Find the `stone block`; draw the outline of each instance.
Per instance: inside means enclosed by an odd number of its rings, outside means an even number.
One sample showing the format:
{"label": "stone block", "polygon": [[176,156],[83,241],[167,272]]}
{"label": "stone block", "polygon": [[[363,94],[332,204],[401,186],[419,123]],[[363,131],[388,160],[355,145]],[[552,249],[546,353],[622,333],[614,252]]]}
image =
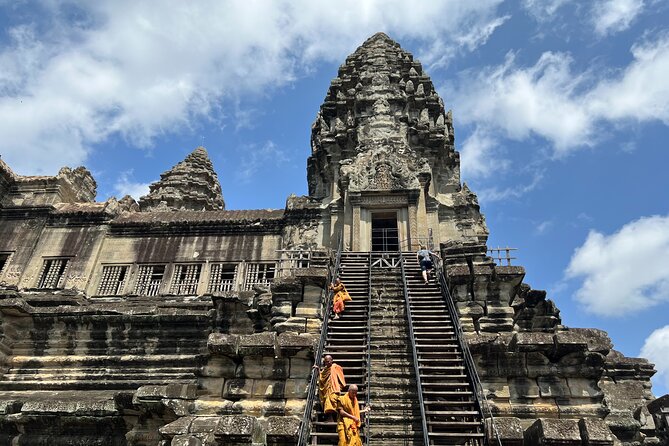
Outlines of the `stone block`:
{"label": "stone block", "polygon": [[509,386],[510,398],[513,400],[518,400],[538,398],[540,397],[540,392],[539,387],[534,379],[522,378],[511,378],[508,380]]}
{"label": "stone block", "polygon": [[541,397],[546,398],[550,397],[557,398],[567,398],[571,395],[565,379],[560,378],[552,375],[550,376],[541,376],[536,379],[539,387]]}
{"label": "stone block", "polygon": [[282,400],[272,400],[264,402],[262,409],[262,415],[266,417],[276,415],[284,415],[285,411],[285,400],[281,399]]}
{"label": "stone block", "polygon": [[497,357],[497,369],[500,377],[521,377],[527,375],[527,363],[525,354],[512,352],[501,352]]}
{"label": "stone block", "polygon": [[[200,379],[199,378],[198,383],[204,391],[205,390],[208,394],[217,395],[222,395],[225,382],[227,378],[220,378],[204,377]],[[233,377],[227,377],[228,380]]]}
{"label": "stone block", "polygon": [[230,416],[221,416],[218,424],[214,433],[216,439],[222,444],[252,444],[252,435],[256,424],[256,420],[253,416],[239,415],[232,415]]}
{"label": "stone block", "polygon": [[218,333],[211,333],[208,338],[207,345],[209,352],[215,355],[220,355],[232,357],[236,357],[238,353],[239,341],[239,336],[235,335],[230,335]]}
{"label": "stone block", "polygon": [[482,386],[487,398],[490,399],[508,399],[510,396],[508,381],[506,378],[497,378],[491,379],[482,380]]}
{"label": "stone block", "polygon": [[205,433],[214,432],[219,422],[219,417],[213,416],[195,416],[192,421],[189,430],[190,433]]}
{"label": "stone block", "polygon": [[313,335],[320,335],[322,324],[322,322],[318,319],[307,319],[306,328],[306,332]]}
{"label": "stone block", "polygon": [[205,377],[213,377],[232,378],[236,376],[235,373],[238,366],[237,362],[228,356],[212,356],[207,363],[207,364],[200,368],[199,375]]}
{"label": "stone block", "polygon": [[[487,427],[488,437],[488,443],[492,445],[497,443],[497,438],[506,446],[523,446],[524,438],[524,431],[520,419],[513,417],[498,417],[494,419],[495,423],[494,429],[490,425]],[[486,423],[490,423],[490,419],[486,419]]]}
{"label": "stone block", "polygon": [[250,379],[238,379],[227,379],[224,384],[222,396],[229,399],[236,400],[249,397],[252,395],[254,386],[254,380]]}
{"label": "stone block", "polygon": [[602,391],[598,388],[596,380],[585,378],[567,378],[567,384],[569,388],[570,392],[573,397],[584,398],[601,398],[603,395]]}
{"label": "stone block", "polygon": [[165,397],[172,399],[195,399],[197,395],[197,384],[167,384],[165,391]]}
{"label": "stone block", "polygon": [[5,415],[19,412],[21,408],[22,404],[20,401],[14,400],[0,400],[0,415]]}
{"label": "stone block", "polygon": [[311,376],[313,369],[314,361],[310,359],[300,358],[295,357],[290,359],[290,369],[289,376],[290,378],[307,379]]}
{"label": "stone block", "polygon": [[513,318],[514,314],[514,310],[510,306],[498,305],[488,305],[486,309],[486,315],[491,318]]}
{"label": "stone block", "polygon": [[298,357],[313,360],[314,353],[318,341],[318,337],[310,334],[283,333],[277,336],[278,354],[281,357]]}
{"label": "stone block", "polygon": [[285,302],[281,302],[273,305],[271,311],[271,315],[273,318],[276,317],[290,318],[293,314],[292,313],[292,303],[289,301]]}
{"label": "stone block", "polygon": [[469,302],[457,302],[457,306],[458,312],[461,316],[467,316],[471,318],[476,318],[480,317],[484,315],[484,308],[479,304],[470,300]]}
{"label": "stone block", "polygon": [[614,438],[612,433],[605,421],[597,418],[583,418],[579,420],[578,424],[583,442],[583,446],[613,446],[614,442]]}
{"label": "stone block", "polygon": [[287,399],[285,406],[285,415],[290,416],[297,416],[301,418],[305,411],[306,403],[306,399]]}
{"label": "stone block", "polygon": [[268,399],[275,399],[284,397],[285,381],[269,380],[254,380],[253,395],[257,397],[262,397]]}
{"label": "stone block", "polygon": [[270,332],[266,332],[264,333],[259,333],[248,335],[239,335],[239,341],[238,354],[241,356],[253,355],[270,356],[275,356],[276,333]]}
{"label": "stone block", "polygon": [[302,317],[289,317],[286,321],[277,323],[273,326],[273,330],[278,333],[291,332],[296,334],[300,333],[304,333],[306,330],[306,318]]}
{"label": "stone block", "polygon": [[201,440],[197,437],[193,435],[177,435],[171,440],[170,446],[202,446],[203,444]]}
{"label": "stone block", "polygon": [[533,423],[525,432],[525,442],[527,445],[548,446],[581,446],[581,438],[578,423],[574,420],[563,420],[540,418]]}
{"label": "stone block", "polygon": [[534,332],[518,332],[520,333],[515,333],[508,348],[516,351],[525,352],[540,352],[547,354],[554,351],[554,337],[552,333]]}
{"label": "stone block", "polygon": [[315,305],[316,307],[320,307],[321,298],[323,291],[322,287],[311,284],[305,284],[303,290],[303,303],[306,305]]}
{"label": "stone block", "polygon": [[306,398],[309,383],[309,379],[287,379],[285,382],[284,393],[285,398]]}
{"label": "stone block", "polygon": [[267,420],[266,434],[267,444],[270,445],[279,445],[292,444],[296,443],[299,435],[300,418],[292,416],[269,416]]}
{"label": "stone block", "polygon": [[527,367],[526,372],[528,377],[535,378],[539,376],[550,375],[558,374],[558,368],[556,364],[550,361],[550,360],[543,352],[529,352],[525,354],[526,366]]}
{"label": "stone block", "polygon": [[214,399],[209,399],[199,398],[193,402],[193,412],[202,415],[227,415],[233,413],[233,401],[218,398]]}
{"label": "stone block", "polygon": [[241,378],[268,379],[284,379],[288,377],[289,367],[289,360],[286,358],[276,358],[273,356],[245,356],[242,361],[242,367],[244,376]]}
{"label": "stone block", "polygon": [[171,437],[178,435],[186,434],[189,432],[191,423],[195,417],[191,416],[184,416],[174,421],[159,428],[159,432],[164,436]]}
{"label": "stone block", "polygon": [[295,315],[296,317],[313,318],[318,318],[320,310],[320,305],[317,303],[301,303],[296,306]]}

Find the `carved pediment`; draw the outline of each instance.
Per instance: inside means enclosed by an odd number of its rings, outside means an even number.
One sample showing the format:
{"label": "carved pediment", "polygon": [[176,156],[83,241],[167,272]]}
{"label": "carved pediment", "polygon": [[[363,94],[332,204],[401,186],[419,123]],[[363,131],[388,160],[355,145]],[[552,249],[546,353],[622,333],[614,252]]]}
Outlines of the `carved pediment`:
{"label": "carved pediment", "polygon": [[354,159],[342,162],[340,170],[340,187],[345,188],[352,192],[373,191],[391,191],[421,189],[419,175],[430,174],[429,164],[425,158],[417,158],[415,153],[398,153],[387,148],[381,148],[374,150],[366,151],[358,154]]}

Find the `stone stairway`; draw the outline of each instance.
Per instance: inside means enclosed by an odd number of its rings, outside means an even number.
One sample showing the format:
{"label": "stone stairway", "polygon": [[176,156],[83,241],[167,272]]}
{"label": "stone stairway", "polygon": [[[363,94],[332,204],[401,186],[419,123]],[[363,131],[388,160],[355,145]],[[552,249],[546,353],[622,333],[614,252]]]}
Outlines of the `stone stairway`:
{"label": "stone stairway", "polygon": [[429,439],[431,445],[483,445],[485,436],[481,413],[465,368],[462,352],[455,335],[455,328],[446,303],[439,287],[432,277],[429,285],[424,284],[414,253],[404,253],[406,278],[411,315],[415,339]]}
{"label": "stone stairway", "polygon": [[372,287],[371,334],[370,344],[371,360],[370,400],[372,410],[370,417],[370,445],[423,445],[420,409],[416,403],[418,399],[416,382],[407,321],[401,272],[398,266],[394,268],[381,266],[372,269],[371,280]]}
{"label": "stone stairway", "polygon": [[[340,276],[353,300],[346,303],[346,308],[340,319],[330,319],[328,331],[323,355],[331,354],[335,362],[343,367],[347,384],[358,384],[358,399],[362,409],[367,399],[366,367],[369,294],[369,253],[342,253],[340,272]],[[324,418],[318,405],[312,418],[311,445],[335,445],[339,442],[336,430],[336,423]]]}

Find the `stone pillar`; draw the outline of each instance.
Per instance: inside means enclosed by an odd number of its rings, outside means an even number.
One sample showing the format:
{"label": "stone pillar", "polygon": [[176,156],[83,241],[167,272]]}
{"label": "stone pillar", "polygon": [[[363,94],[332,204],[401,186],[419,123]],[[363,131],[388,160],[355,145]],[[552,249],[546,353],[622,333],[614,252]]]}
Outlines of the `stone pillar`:
{"label": "stone pillar", "polygon": [[418,191],[410,191],[408,198],[408,211],[409,233],[409,239],[410,243],[409,250],[412,251],[417,249],[419,241],[420,236],[418,226],[418,210],[419,198]]}
{"label": "stone pillar", "polygon": [[351,200],[352,210],[352,238],[351,251],[360,251],[360,227],[361,209],[359,200]]}
{"label": "stone pillar", "polygon": [[427,239],[428,235],[428,224],[426,202],[427,194],[427,190],[429,186],[430,174],[425,173],[419,174],[418,179],[421,186],[418,197],[417,208],[417,226],[418,236],[421,241]]}

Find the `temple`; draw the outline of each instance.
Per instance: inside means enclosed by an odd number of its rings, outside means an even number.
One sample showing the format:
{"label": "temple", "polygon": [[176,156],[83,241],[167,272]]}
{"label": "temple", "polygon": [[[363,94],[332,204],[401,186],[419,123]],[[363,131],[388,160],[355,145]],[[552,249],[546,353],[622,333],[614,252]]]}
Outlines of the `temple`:
{"label": "temple", "polygon": [[[136,201],[132,197],[96,202],[96,181],[85,167],[61,169],[56,176],[20,176],[0,159],[0,445],[276,445],[337,444],[336,424],[320,414],[314,365],[327,353],[343,368],[348,384],[358,384],[360,405],[372,408],[361,429],[364,444],[400,445],[668,445],[669,395],[657,399],[651,391],[652,363],[618,353],[603,330],[564,326],[555,303],[523,282],[524,269],[491,255],[486,246],[489,231],[475,195],[461,180],[452,117],[418,60],[382,32],[364,42],[340,67],[311,128],[312,153],[307,162],[308,196],[289,196],[282,210],[226,210],[221,187],[205,148],[199,147],[150,186],[150,193]],[[331,319],[331,296],[326,285],[339,276],[353,297],[339,319]],[[435,252],[436,275],[425,285],[415,257],[420,244]]]}

